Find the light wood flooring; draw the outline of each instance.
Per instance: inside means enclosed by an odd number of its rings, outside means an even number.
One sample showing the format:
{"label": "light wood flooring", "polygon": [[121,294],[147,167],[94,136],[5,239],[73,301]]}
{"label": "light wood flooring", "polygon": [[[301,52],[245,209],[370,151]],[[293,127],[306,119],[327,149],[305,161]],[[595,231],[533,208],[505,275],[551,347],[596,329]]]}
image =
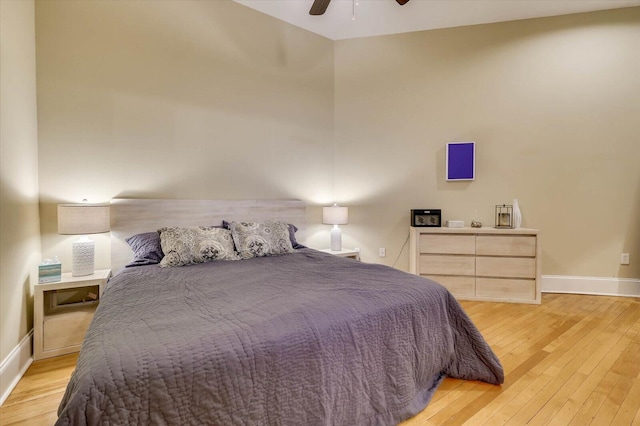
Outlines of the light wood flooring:
{"label": "light wood flooring", "polygon": [[[439,388],[428,407],[401,426],[454,424],[563,425],[640,425],[640,298],[630,298],[556,294],[543,294],[543,305],[529,305],[462,301],[463,306],[501,360],[505,369],[505,384],[501,386],[446,378]],[[69,355],[34,362],[0,410],[0,425],[52,425],[56,419],[56,410],[76,361],[77,355]]]}

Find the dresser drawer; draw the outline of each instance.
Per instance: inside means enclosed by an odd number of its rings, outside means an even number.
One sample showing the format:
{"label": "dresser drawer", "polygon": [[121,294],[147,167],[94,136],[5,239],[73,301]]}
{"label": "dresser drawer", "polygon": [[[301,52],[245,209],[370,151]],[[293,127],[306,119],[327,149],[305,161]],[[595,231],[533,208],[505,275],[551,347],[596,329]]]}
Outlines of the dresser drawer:
{"label": "dresser drawer", "polygon": [[536,284],[535,280],[516,279],[486,278],[476,278],[476,297],[482,297],[496,299],[532,301],[536,300]]}
{"label": "dresser drawer", "polygon": [[475,254],[475,236],[471,235],[450,235],[428,234],[421,234],[419,240],[419,245],[420,253],[455,254],[464,254],[471,255]]}
{"label": "dresser drawer", "polygon": [[426,275],[425,277],[430,279],[446,287],[450,292],[456,296],[467,297],[471,297],[475,295],[475,278],[470,276],[444,276]]}
{"label": "dresser drawer", "polygon": [[517,257],[536,257],[536,236],[519,236],[483,235],[476,236],[476,255],[512,256]]}
{"label": "dresser drawer", "polygon": [[475,257],[471,256],[441,255],[423,255],[420,256],[420,267],[421,275],[458,275],[475,276]]}
{"label": "dresser drawer", "polygon": [[81,345],[87,330],[93,318],[95,305],[73,311],[64,312],[46,317],[43,322],[43,350],[45,351],[68,347],[72,346]]}
{"label": "dresser drawer", "polygon": [[532,303],[539,304],[541,300],[540,276],[541,270],[541,242],[539,230],[523,228],[514,229],[477,228],[430,228],[410,227],[410,272],[434,280],[448,289],[454,296],[468,300],[498,301],[502,300],[514,303]]}
{"label": "dresser drawer", "polygon": [[536,279],[536,258],[516,258],[494,257],[476,257],[476,276],[489,277],[522,278],[527,278]]}

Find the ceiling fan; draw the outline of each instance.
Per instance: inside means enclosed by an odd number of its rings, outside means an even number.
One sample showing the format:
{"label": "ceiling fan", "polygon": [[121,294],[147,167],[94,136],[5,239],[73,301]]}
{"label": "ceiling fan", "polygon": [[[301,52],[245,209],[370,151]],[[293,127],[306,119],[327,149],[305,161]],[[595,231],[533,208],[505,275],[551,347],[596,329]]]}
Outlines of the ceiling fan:
{"label": "ceiling fan", "polygon": [[[324,14],[331,0],[314,0],[314,1],[311,8],[309,12],[310,15],[320,15]],[[396,0],[396,1],[399,5],[403,5],[407,3],[409,0]]]}

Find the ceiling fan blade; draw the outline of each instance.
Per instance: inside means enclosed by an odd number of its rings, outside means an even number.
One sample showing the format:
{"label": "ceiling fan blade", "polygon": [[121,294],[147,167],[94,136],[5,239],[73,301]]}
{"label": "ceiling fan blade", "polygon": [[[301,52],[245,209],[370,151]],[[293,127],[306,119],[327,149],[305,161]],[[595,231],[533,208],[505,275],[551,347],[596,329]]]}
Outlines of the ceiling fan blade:
{"label": "ceiling fan blade", "polygon": [[396,0],[396,1],[399,5],[403,5],[405,4],[410,0]]}
{"label": "ceiling fan blade", "polygon": [[310,15],[320,15],[324,14],[331,0],[314,0],[314,1],[311,8],[309,12]]}

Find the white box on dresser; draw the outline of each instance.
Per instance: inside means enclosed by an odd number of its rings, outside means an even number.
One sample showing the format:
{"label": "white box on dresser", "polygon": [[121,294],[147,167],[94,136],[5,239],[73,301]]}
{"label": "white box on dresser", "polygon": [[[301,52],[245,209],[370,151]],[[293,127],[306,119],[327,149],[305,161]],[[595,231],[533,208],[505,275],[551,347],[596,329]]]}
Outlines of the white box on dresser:
{"label": "white box on dresser", "polygon": [[540,304],[541,300],[541,244],[539,231],[535,229],[453,228],[410,227],[410,272],[433,280],[448,288],[459,299]]}

